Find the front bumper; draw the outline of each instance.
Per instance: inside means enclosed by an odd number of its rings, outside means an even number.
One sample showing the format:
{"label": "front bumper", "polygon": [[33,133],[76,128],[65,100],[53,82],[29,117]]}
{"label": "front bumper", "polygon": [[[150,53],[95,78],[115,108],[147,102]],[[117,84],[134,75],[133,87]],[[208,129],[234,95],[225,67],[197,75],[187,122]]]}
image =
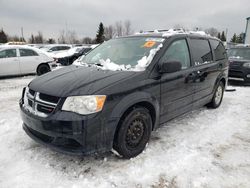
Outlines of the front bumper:
{"label": "front bumper", "polygon": [[114,131],[118,120],[116,119],[105,121],[101,114],[99,114],[88,116],[83,116],[75,114],[75,113],[59,111],[45,118],[39,117],[27,111],[22,107],[22,103],[20,102],[21,115],[23,122],[23,128],[26,133],[35,141],[57,151],[62,152],[68,154],[81,155],[104,152],[112,150]]}
{"label": "front bumper", "polygon": [[241,67],[240,69],[236,69],[230,68],[229,71],[229,80],[237,80],[241,81],[250,82],[250,70],[249,68]]}

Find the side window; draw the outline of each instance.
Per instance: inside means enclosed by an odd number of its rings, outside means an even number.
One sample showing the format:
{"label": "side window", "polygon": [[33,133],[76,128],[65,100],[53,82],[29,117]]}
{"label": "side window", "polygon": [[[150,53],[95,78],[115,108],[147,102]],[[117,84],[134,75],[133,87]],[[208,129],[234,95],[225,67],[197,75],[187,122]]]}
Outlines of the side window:
{"label": "side window", "polygon": [[190,67],[190,58],[189,51],[187,43],[185,39],[181,39],[183,40],[178,40],[173,42],[168,48],[167,50],[161,59],[161,62],[174,61],[179,61],[182,65],[182,69],[186,69],[186,68]]}
{"label": "side window", "polygon": [[38,56],[38,54],[34,51],[30,49],[19,49],[20,55],[21,57],[32,56]]}
{"label": "side window", "polygon": [[208,63],[212,61],[213,60],[212,53],[210,46],[208,42],[208,40],[202,39],[191,39],[191,45],[193,56],[193,58],[195,65],[199,65],[204,63]]}
{"label": "side window", "polygon": [[58,51],[59,49],[59,47],[54,47],[50,48],[50,51]]}
{"label": "side window", "polygon": [[17,57],[16,49],[6,49],[8,50],[4,50],[0,51],[0,58],[6,58]]}
{"label": "side window", "polygon": [[216,61],[225,59],[226,57],[227,59],[226,54],[226,53],[224,45],[220,42],[216,40],[210,40],[210,43],[215,55],[215,59]]}
{"label": "side window", "polygon": [[71,48],[68,46],[62,46],[61,45],[60,50],[66,50]]}

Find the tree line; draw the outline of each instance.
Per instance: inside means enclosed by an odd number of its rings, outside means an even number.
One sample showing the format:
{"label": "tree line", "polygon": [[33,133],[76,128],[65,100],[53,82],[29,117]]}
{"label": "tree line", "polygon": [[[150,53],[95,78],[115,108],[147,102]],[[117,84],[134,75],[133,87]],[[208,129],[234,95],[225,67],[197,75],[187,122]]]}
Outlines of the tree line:
{"label": "tree line", "polygon": [[[25,42],[33,44],[40,44],[44,43],[51,44],[57,43],[66,44],[89,44],[102,43],[103,41],[111,39],[117,37],[131,35],[133,32],[132,25],[129,19],[124,21],[118,21],[113,24],[105,26],[102,22],[99,24],[95,38],[87,37],[80,39],[79,38],[74,30],[62,30],[59,32],[59,36],[57,40],[53,38],[45,38],[40,30],[35,34],[31,34],[27,41],[23,38],[16,35],[13,36],[6,34],[2,27],[0,31],[0,43],[15,42]],[[211,27],[211,28],[204,29],[206,33],[218,38],[222,41],[228,41],[226,37],[225,31],[220,32],[215,28]],[[244,43],[244,33],[237,34],[235,33],[229,41],[235,43]],[[174,26],[175,29],[182,28],[181,25]],[[204,30],[201,28],[194,28],[193,30],[199,31],[200,30]],[[190,30],[185,28],[184,28],[184,30]]]}
{"label": "tree line", "polygon": [[74,30],[62,30],[59,32],[59,36],[57,40],[54,38],[45,38],[42,32],[40,31],[39,31],[35,34],[32,33],[30,37],[26,40],[27,39],[17,36],[18,35],[12,36],[7,34],[3,29],[3,27],[0,31],[0,43],[15,42],[25,42],[33,44],[41,44],[45,43],[50,44],[58,43],[65,44],[92,44],[101,43],[105,40],[108,40],[118,36],[130,35],[133,31],[132,30],[131,22],[128,20],[124,21],[118,21],[111,25],[103,26],[105,25],[101,22],[98,27],[97,34],[96,32],[96,37],[94,38],[89,37],[79,38]]}

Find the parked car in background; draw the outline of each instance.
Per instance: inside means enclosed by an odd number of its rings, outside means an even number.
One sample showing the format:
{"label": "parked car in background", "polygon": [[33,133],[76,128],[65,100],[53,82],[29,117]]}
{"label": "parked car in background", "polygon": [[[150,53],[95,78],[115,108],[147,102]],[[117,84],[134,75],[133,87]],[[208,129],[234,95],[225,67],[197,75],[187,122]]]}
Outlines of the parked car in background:
{"label": "parked car in background", "polygon": [[228,75],[228,61],[224,46],[221,41],[209,36],[196,33],[188,33],[181,31],[169,30],[143,33],[132,36],[112,39],[100,45],[82,58],[82,66],[70,66],[57,70],[35,79],[24,89],[20,104],[23,128],[30,137],[40,143],[62,152],[78,154],[86,154],[109,151],[113,149],[125,158],[135,157],[143,151],[150,138],[151,132],[171,119],[191,111],[196,108],[206,105],[212,108],[218,108],[222,101]]}
{"label": "parked car in background", "polygon": [[39,49],[46,51],[47,52],[56,52],[64,50],[68,50],[72,47],[70,45],[66,45],[54,44],[52,44],[50,45],[43,46],[42,48]]}
{"label": "parked car in background", "polygon": [[250,83],[250,46],[237,46],[239,47],[234,47],[229,49],[228,51],[229,61],[229,80],[232,80],[243,81],[247,83]]}
{"label": "parked car in background", "polygon": [[16,46],[9,45],[7,46],[1,46],[0,49],[0,77],[7,76],[20,75],[24,75],[34,73],[38,74],[36,75],[41,75],[46,73],[50,71],[53,65],[55,65],[53,58],[49,57],[41,51],[38,49],[26,46],[20,46],[22,45]]}
{"label": "parked car in background", "polygon": [[59,53],[54,56],[55,61],[60,64],[64,66],[69,65],[70,65],[77,59],[81,56],[86,54],[93,48],[89,47],[83,46],[81,47],[74,47],[65,52]]}

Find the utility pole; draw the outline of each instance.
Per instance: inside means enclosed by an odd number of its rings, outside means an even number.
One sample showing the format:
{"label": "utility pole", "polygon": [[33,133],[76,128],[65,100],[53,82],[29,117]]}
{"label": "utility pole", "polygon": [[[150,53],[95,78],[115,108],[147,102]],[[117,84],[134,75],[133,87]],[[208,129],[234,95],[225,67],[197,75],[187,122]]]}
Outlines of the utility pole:
{"label": "utility pole", "polygon": [[21,35],[22,39],[21,37],[21,42],[25,42],[24,41],[23,28],[22,26],[21,29]]}

